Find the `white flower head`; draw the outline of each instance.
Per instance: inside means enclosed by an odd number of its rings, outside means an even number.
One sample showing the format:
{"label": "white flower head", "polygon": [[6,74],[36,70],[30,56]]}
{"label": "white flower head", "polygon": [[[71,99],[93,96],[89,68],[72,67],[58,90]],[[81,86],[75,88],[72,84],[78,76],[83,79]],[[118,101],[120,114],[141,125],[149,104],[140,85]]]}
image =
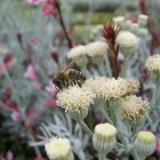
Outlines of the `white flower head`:
{"label": "white flower head", "polygon": [[101,85],[102,84],[106,82],[107,80],[107,78],[102,76],[96,76],[93,78],[91,78],[85,81],[84,86],[86,86],[92,90],[95,94],[97,94]]}
{"label": "white flower head", "polygon": [[78,45],[80,46],[77,46],[73,48],[69,51],[67,57],[69,58],[67,59],[72,59],[72,60],[77,58],[84,57],[86,56],[87,52],[86,46],[82,45]]}
{"label": "white flower head", "polygon": [[130,94],[137,91],[139,87],[139,85],[138,81],[132,80],[127,80],[122,78],[118,78],[118,79],[113,78],[111,79],[107,79],[107,81],[105,83],[101,84],[101,85],[97,94],[101,97],[105,99],[105,100],[109,100],[111,98],[119,98],[125,95]]}
{"label": "white flower head", "polygon": [[112,125],[108,123],[103,123],[105,124],[100,124],[96,125],[95,129],[95,133],[104,137],[109,138],[113,137],[114,136],[115,137],[117,132],[116,128]]}
{"label": "white flower head", "polygon": [[64,138],[58,138],[54,137],[46,144],[45,145],[45,150],[49,158],[49,159],[54,160],[59,160],[61,158],[63,160],[63,159],[66,160],[64,159],[69,160],[74,160],[73,155],[71,150],[71,146],[69,140]]}
{"label": "white flower head", "polygon": [[120,105],[119,112],[121,117],[133,123],[134,123],[138,120],[144,117],[145,112],[148,108],[149,103],[146,101],[144,101],[140,98],[142,97],[138,97],[134,95],[130,95],[120,99]]}
{"label": "white flower head", "polygon": [[116,39],[116,43],[120,48],[120,49],[124,50],[122,49],[134,49],[136,46],[138,42],[138,38],[133,33],[126,31],[121,31],[118,35]]}
{"label": "white flower head", "polygon": [[160,73],[160,55],[158,54],[151,56],[147,59],[145,63],[145,67],[146,67],[148,71],[156,73]]}
{"label": "white flower head", "polygon": [[124,23],[125,17],[123,16],[117,16],[119,17],[115,17],[114,16],[113,21],[116,25],[122,25]]}
{"label": "white flower head", "polygon": [[107,52],[108,48],[108,47],[107,43],[100,41],[96,41],[91,43],[90,43],[86,46],[87,48],[87,55],[92,56],[90,57],[102,56]]}
{"label": "white flower head", "polygon": [[87,87],[80,87],[76,85],[75,85],[61,91],[57,94],[58,105],[59,105],[67,111],[71,111],[70,112],[74,111],[78,112],[82,109],[88,110],[88,106],[89,108],[90,104],[93,104],[94,102],[95,94]]}

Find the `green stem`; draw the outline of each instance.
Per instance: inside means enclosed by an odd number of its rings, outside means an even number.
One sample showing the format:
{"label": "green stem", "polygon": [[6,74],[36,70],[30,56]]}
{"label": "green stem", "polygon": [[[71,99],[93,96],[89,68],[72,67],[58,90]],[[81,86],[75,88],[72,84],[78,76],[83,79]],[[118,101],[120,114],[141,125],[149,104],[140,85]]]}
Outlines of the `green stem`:
{"label": "green stem", "polygon": [[121,68],[120,77],[125,78],[126,77],[126,73],[128,65],[128,62],[131,56],[129,54],[129,56],[125,58]]}
{"label": "green stem", "polygon": [[156,84],[156,89],[155,89],[151,100],[150,107],[151,109],[154,108],[156,101],[159,96],[160,92],[160,84],[158,87]]}
{"label": "green stem", "polygon": [[80,124],[83,129],[92,137],[93,135],[93,133],[82,119],[81,121],[79,121]]}
{"label": "green stem", "polygon": [[132,148],[132,152],[131,153],[134,158],[134,160],[145,160],[140,158],[139,157],[137,154],[137,153],[134,148]]}
{"label": "green stem", "polygon": [[98,156],[99,160],[106,160],[106,154],[103,153],[99,153]]}

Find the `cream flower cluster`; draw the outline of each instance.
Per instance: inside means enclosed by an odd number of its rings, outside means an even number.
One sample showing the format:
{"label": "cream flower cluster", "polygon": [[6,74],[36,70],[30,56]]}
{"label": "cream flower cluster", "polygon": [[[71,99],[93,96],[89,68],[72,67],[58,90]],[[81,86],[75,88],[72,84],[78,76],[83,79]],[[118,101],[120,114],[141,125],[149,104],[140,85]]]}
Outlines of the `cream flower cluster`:
{"label": "cream flower cluster", "polygon": [[139,86],[139,82],[134,80],[127,80],[122,78],[118,78],[118,79],[113,78],[111,79],[106,79],[108,80],[104,83],[100,85],[99,89],[97,94],[101,97],[105,99],[105,100],[109,100],[111,98],[120,98],[125,95],[133,93],[138,90]]}
{"label": "cream flower cluster", "polygon": [[100,41],[97,41],[90,43],[86,45],[80,45],[73,48],[68,52],[68,56],[67,54],[68,59],[72,59],[72,60],[77,58],[84,57],[87,55],[91,56],[92,57],[97,56],[101,56],[107,52],[108,47],[107,43]]}
{"label": "cream flower cluster", "polygon": [[101,41],[97,41],[95,42],[90,43],[86,46],[87,48],[87,55],[92,56],[90,57],[102,56],[107,52],[108,48],[108,47],[107,43]]}
{"label": "cream flower cluster", "polygon": [[145,67],[146,67],[148,71],[160,73],[160,55],[158,54],[151,56],[147,59],[145,63]]}
{"label": "cream flower cluster", "polygon": [[116,25],[123,25],[124,21],[125,21],[125,17],[123,16],[117,16],[119,17],[115,17],[114,16],[113,21]]}
{"label": "cream flower cluster", "polygon": [[86,87],[82,87],[82,88],[76,85],[75,85],[61,91],[57,94],[57,98],[58,104],[59,105],[67,111],[71,111],[69,112],[75,111],[79,112],[81,109],[85,109],[88,110],[88,106],[89,108],[90,104],[93,104],[94,102],[95,95],[90,89]]}
{"label": "cream flower cluster", "polygon": [[46,145],[45,143],[45,150],[50,160],[58,160],[60,159],[65,160],[74,160],[73,153],[72,155],[71,147],[70,143],[68,139],[60,138],[53,137]]}
{"label": "cream flower cluster", "polygon": [[72,60],[77,58],[84,57],[87,53],[86,46],[82,45],[78,45],[80,46],[77,46],[71,49],[68,54],[67,57],[68,55],[68,59],[72,59]]}
{"label": "cream flower cluster", "polygon": [[131,122],[136,122],[134,121],[141,119],[139,118],[143,118],[144,115],[146,110],[147,110],[149,103],[147,101],[143,101],[140,97],[138,97],[135,95],[131,95],[120,99],[120,105],[119,112],[121,117],[125,119],[130,121]]}
{"label": "cream flower cluster", "polygon": [[138,42],[138,38],[132,33],[127,31],[121,31],[118,35],[116,39],[116,44],[119,45],[120,48],[122,49],[126,49],[126,48],[130,49],[131,48],[135,48]]}
{"label": "cream flower cluster", "polygon": [[91,78],[85,81],[84,86],[86,86],[92,90],[95,94],[97,94],[101,85],[102,84],[106,83],[107,79],[106,77],[100,76],[96,76],[93,78]]}

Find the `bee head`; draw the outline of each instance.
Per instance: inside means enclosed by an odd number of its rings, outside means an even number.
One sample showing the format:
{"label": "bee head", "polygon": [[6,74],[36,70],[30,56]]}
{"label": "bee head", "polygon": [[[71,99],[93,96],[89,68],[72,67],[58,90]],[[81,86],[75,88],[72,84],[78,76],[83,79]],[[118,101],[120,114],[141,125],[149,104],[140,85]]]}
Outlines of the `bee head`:
{"label": "bee head", "polygon": [[53,85],[55,85],[59,88],[61,88],[61,81],[55,78],[54,78],[52,82],[55,84]]}

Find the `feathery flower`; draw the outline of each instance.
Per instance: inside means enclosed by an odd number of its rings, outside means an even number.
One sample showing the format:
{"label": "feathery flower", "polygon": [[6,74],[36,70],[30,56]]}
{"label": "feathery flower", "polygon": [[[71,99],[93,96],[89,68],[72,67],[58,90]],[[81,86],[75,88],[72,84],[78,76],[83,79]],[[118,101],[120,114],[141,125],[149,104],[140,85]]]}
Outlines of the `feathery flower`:
{"label": "feathery flower", "polygon": [[101,85],[101,84],[106,83],[107,79],[106,77],[100,76],[96,76],[93,78],[91,78],[85,81],[84,86],[86,86],[92,90],[95,94],[97,94],[99,89]]}
{"label": "feathery flower", "polygon": [[158,54],[151,56],[147,59],[145,63],[145,67],[146,67],[148,71],[156,73],[160,73],[160,55]]}
{"label": "feathery flower", "polygon": [[73,111],[79,111],[80,108],[83,108],[87,110],[91,103],[92,105],[93,101],[94,97],[95,99],[95,95],[89,88],[85,87],[82,87],[82,88],[78,86],[72,86],[68,88],[63,90],[58,93],[57,92],[57,96],[58,104],[67,111],[68,110],[72,112]]}
{"label": "feathery flower", "polygon": [[73,59],[71,60],[81,57],[85,57],[87,53],[87,49],[86,46],[82,45],[78,45],[80,46],[77,46],[73,48],[69,51],[67,56],[68,58],[69,59]]}
{"label": "feathery flower", "polygon": [[50,160],[74,160],[73,154],[72,152],[70,143],[68,139],[62,138],[58,138],[54,137],[46,144],[45,145],[45,150]]}
{"label": "feathery flower", "polygon": [[120,99],[120,105],[119,112],[121,117],[129,121],[134,123],[138,120],[139,120],[144,117],[145,111],[147,110],[149,103],[147,101],[143,101],[141,98],[134,95],[130,95]]}
{"label": "feathery flower", "polygon": [[95,41],[95,42],[90,43],[86,46],[87,52],[88,55],[92,57],[101,56],[102,56],[107,52],[108,48],[108,46],[106,42],[99,41]]}
{"label": "feathery flower", "polygon": [[133,50],[136,46],[138,42],[138,38],[132,33],[127,31],[124,31],[120,32],[117,36],[116,40],[116,44],[120,47],[121,50],[125,50],[129,49]]}
{"label": "feathery flower", "polygon": [[122,78],[118,78],[118,79],[113,78],[111,79],[107,79],[107,81],[103,83],[101,83],[101,85],[99,87],[98,94],[97,92],[98,96],[99,96],[105,99],[105,100],[109,100],[111,98],[119,98],[125,95],[130,94],[137,91],[139,87],[139,85],[138,81],[132,80],[127,80]]}
{"label": "feathery flower", "polygon": [[123,25],[125,18],[124,16],[117,16],[119,17],[115,17],[114,16],[113,21],[117,26],[119,25]]}
{"label": "feathery flower", "polygon": [[57,94],[57,99],[58,105],[59,105],[63,108],[70,114],[73,119],[78,120],[84,119],[87,115],[88,113],[88,109],[90,105],[94,103],[94,99],[96,95],[87,87],[80,87],[75,85],[61,91]]}

